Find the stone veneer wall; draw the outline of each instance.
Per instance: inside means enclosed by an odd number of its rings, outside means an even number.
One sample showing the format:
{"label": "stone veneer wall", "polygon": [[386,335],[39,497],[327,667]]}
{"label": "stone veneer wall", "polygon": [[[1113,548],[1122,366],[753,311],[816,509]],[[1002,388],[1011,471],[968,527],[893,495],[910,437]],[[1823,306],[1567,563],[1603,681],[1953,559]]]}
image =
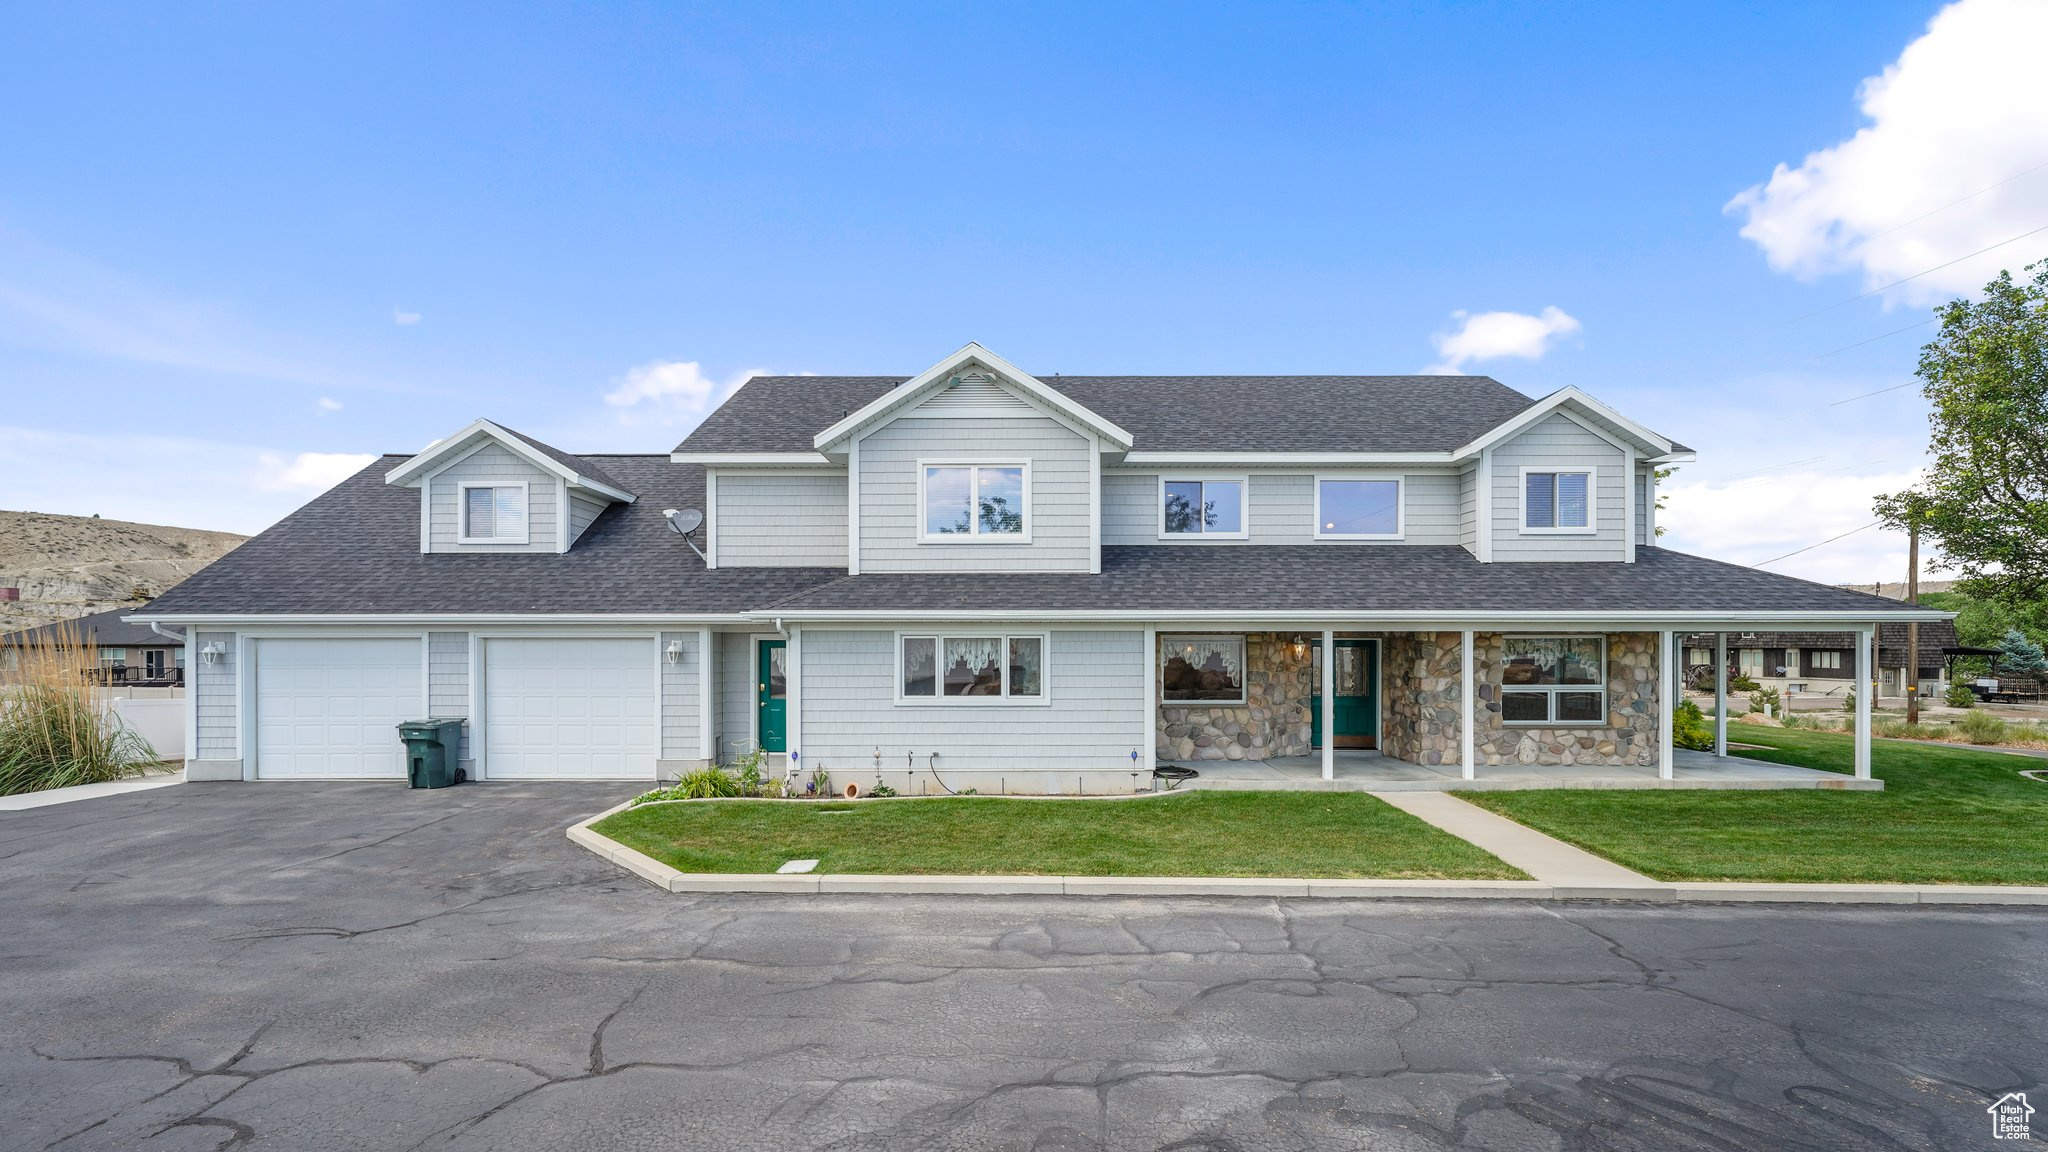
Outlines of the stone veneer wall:
{"label": "stone veneer wall", "polygon": [[[1312,692],[1310,647],[1305,643],[1296,651],[1292,634],[1252,633],[1246,635],[1246,701],[1242,704],[1206,703],[1160,703],[1157,712],[1159,758],[1163,761],[1243,760],[1310,754],[1311,722],[1309,703]],[[1156,699],[1162,691],[1156,679],[1152,689]]]}
{"label": "stone veneer wall", "polygon": [[[1648,633],[1620,633],[1607,636],[1608,721],[1605,726],[1540,728],[1505,725],[1501,717],[1500,670],[1503,664],[1503,635],[1496,633],[1475,634],[1478,724],[1474,750],[1481,765],[1511,763],[1555,765],[1589,764],[1646,766],[1656,764],[1658,732],[1656,636]],[[1385,639],[1386,695],[1383,752],[1414,764],[1460,764],[1461,674],[1458,632],[1390,634]]]}

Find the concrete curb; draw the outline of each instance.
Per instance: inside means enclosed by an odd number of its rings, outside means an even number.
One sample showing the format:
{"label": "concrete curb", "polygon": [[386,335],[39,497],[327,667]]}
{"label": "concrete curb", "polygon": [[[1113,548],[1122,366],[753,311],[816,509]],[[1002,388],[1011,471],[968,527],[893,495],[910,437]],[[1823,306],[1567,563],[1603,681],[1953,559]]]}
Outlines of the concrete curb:
{"label": "concrete curb", "polygon": [[569,826],[569,841],[670,893],[720,893],[1137,896],[1228,896],[1268,898],[1601,900],[1660,902],[1981,905],[2048,905],[2048,887],[2007,886],[1687,882],[1605,886],[1500,880],[1178,877],[1078,877],[1048,876],[683,873],[591,830],[594,823],[632,806],[629,800]]}

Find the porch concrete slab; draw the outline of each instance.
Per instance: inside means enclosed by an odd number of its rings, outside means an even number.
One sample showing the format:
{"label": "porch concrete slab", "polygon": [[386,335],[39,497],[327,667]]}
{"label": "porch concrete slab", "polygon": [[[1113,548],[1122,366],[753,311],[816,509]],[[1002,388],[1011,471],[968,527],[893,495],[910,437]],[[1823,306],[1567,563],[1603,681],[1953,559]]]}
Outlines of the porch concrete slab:
{"label": "porch concrete slab", "polygon": [[1565,889],[1593,898],[1616,898],[1616,894],[1640,893],[1649,897],[1653,890],[1669,894],[1670,886],[1442,792],[1376,792],[1371,793],[1394,807],[1481,848],[1565,895]]}

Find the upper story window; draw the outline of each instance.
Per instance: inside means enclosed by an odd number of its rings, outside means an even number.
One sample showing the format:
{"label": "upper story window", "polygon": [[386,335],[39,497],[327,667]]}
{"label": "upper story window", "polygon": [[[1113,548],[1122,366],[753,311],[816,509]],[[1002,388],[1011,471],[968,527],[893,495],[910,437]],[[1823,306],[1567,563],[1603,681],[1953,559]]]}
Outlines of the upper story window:
{"label": "upper story window", "polygon": [[1402,498],[1403,481],[1394,478],[1317,477],[1315,539],[1398,539],[1403,535]]}
{"label": "upper story window", "polygon": [[1245,539],[1247,535],[1245,512],[1245,482],[1243,478],[1211,479],[1181,479],[1161,477],[1159,495],[1160,519],[1159,534],[1161,538],[1200,537]]}
{"label": "upper story window", "polygon": [[1030,538],[1029,509],[1029,465],[1024,463],[968,464],[920,462],[921,539],[926,542],[1028,542]]}
{"label": "upper story window", "polygon": [[527,487],[526,483],[504,484],[464,484],[460,487],[462,520],[458,543],[523,544],[528,542]]}
{"label": "upper story window", "polygon": [[1525,532],[1590,532],[1594,530],[1594,473],[1591,469],[1570,471],[1528,470],[1523,471],[1523,506],[1522,527]]}

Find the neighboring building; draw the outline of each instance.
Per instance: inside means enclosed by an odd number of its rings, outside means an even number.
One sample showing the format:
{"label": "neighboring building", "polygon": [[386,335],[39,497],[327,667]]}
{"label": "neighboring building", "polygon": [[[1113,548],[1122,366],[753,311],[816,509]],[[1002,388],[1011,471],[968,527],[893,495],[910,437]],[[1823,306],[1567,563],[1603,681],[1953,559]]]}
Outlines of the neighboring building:
{"label": "neighboring building", "polygon": [[143,623],[129,623],[126,619],[147,607],[103,611],[56,624],[0,635],[0,677],[11,676],[18,664],[19,649],[28,645],[75,643],[95,648],[99,682],[112,686],[160,688],[183,688],[185,673],[185,652],[182,643],[159,634]]}
{"label": "neighboring building", "polygon": [[[1730,673],[1746,675],[1764,687],[1799,693],[1842,694],[1854,687],[1856,634],[1805,632],[1744,633],[1729,633],[1726,640]],[[1920,694],[1924,697],[1939,696],[1946,687],[1949,663],[1954,657],[1983,654],[1986,650],[1960,646],[1952,620],[1922,622],[1918,642]],[[1897,621],[1880,625],[1876,667],[1881,696],[1904,697],[1904,672],[1907,662],[1907,626]],[[1692,634],[1684,638],[1689,682],[1698,684],[1712,676],[1715,639],[1713,634]]]}
{"label": "neighboring building", "polygon": [[[1479,774],[1498,762],[1608,764],[1669,771],[1673,637],[1713,629],[1850,630],[1941,613],[1655,547],[1655,470],[1693,453],[1573,388],[1534,400],[1485,377],[1032,377],[973,343],[915,377],[755,377],[667,456],[572,456],[482,419],[414,456],[387,456],[163,596],[141,616],[187,630],[194,645],[191,778],[402,776],[393,724],[427,715],[466,720],[461,757],[475,779],[657,778],[760,747],[778,764],[862,778],[875,767],[928,769],[954,788],[1060,791],[1121,787],[1160,761],[1212,762],[1319,754],[1329,774],[1342,747]],[[685,540],[664,521],[666,510],[702,510],[702,527]]]}

